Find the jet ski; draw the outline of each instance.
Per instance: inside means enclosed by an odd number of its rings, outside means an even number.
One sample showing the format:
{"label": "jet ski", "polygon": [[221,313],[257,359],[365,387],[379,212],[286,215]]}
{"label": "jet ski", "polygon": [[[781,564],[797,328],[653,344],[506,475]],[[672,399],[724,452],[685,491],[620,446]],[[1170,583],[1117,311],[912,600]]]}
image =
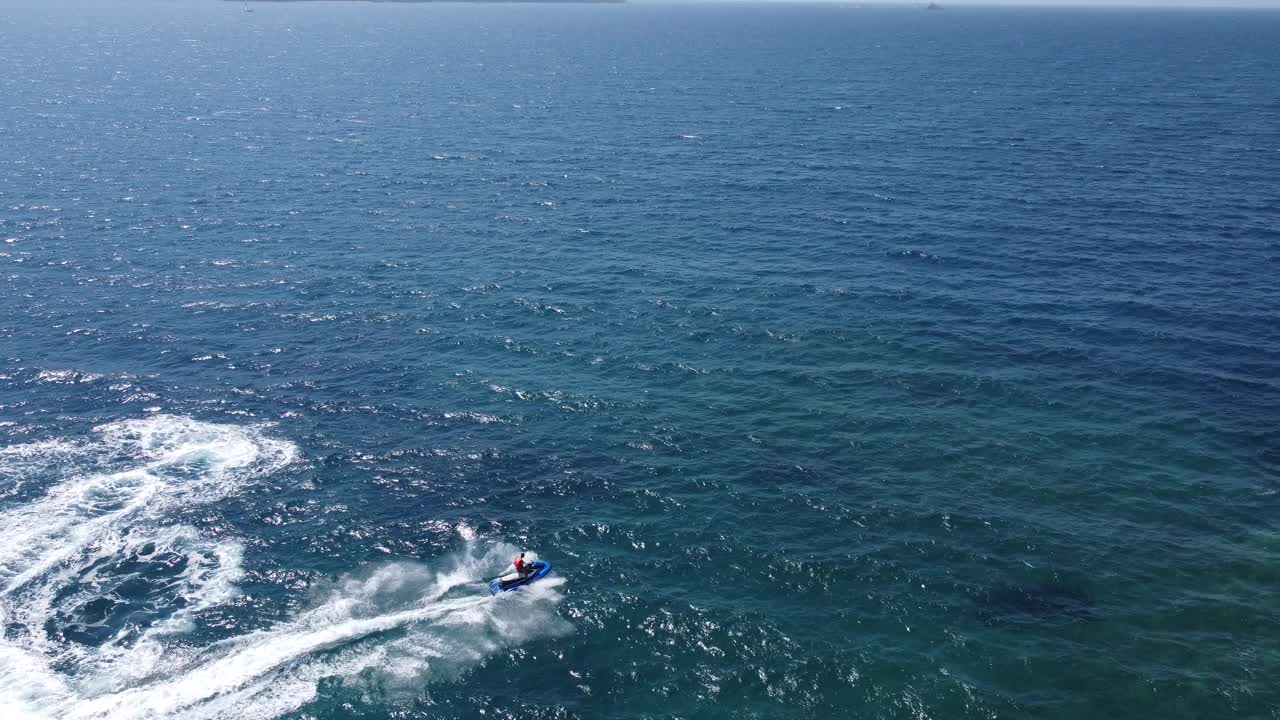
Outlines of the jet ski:
{"label": "jet ski", "polygon": [[531,571],[527,576],[523,577],[514,572],[488,581],[488,587],[493,595],[504,592],[518,591],[523,587],[539,580],[546,576],[553,569],[550,562],[539,560],[528,563]]}

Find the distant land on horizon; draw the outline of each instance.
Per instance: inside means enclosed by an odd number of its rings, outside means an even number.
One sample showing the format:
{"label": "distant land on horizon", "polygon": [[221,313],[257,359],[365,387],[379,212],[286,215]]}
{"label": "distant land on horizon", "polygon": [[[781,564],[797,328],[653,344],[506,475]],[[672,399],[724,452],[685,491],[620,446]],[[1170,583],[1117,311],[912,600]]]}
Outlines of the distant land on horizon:
{"label": "distant land on horizon", "polygon": [[[555,4],[567,3],[580,4],[619,4],[627,2],[627,0],[357,0],[367,2],[390,3],[440,3],[444,2],[461,3],[493,4],[504,3]],[[231,2],[279,3],[292,2],[322,2],[331,0],[227,0]]]}

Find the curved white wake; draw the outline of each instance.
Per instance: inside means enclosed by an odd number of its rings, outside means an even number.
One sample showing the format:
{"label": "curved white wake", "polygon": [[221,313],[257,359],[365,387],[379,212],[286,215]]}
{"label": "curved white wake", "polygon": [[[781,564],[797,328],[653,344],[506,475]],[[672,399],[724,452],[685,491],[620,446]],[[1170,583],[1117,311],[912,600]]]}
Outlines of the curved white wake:
{"label": "curved white wake", "polygon": [[[266,436],[261,428],[205,423],[182,417],[158,416],[100,426],[90,441],[34,443],[0,448],[0,488],[11,503],[0,515],[6,534],[0,555],[0,718],[64,719],[153,718],[268,718],[297,709],[315,697],[320,679],[375,673],[384,684],[419,688],[425,679],[455,674],[532,635],[559,632],[567,627],[554,611],[560,595],[553,581],[512,598],[490,598],[478,581],[505,561],[514,548],[499,547],[483,554],[470,547],[439,572],[414,564],[395,564],[337,583],[322,602],[287,623],[198,649],[173,640],[191,629],[203,610],[235,598],[241,572],[239,544],[205,539],[194,528],[164,523],[174,509],[219,501],[254,480],[287,467],[298,455],[293,444]],[[103,621],[123,581],[147,572],[161,575],[144,599],[147,626]],[[34,497],[33,487],[44,493],[25,503],[13,503],[15,491]]]}
{"label": "curved white wake", "polygon": [[[437,674],[450,675],[478,663],[495,652],[538,635],[559,633],[568,627],[553,611],[559,597],[557,581],[542,583],[515,597],[492,598],[478,582],[478,571],[501,562],[514,548],[501,546],[484,556],[464,555],[450,571],[436,574],[419,565],[395,564],[381,567],[366,579],[342,581],[325,602],[278,627],[249,634],[211,648],[190,662],[182,671],[153,682],[80,702],[63,717],[75,719],[181,717],[270,717],[298,708],[315,697],[316,682],[323,677],[350,677],[374,668],[393,681],[398,673],[404,680],[418,683]],[[469,587],[467,595],[450,592]],[[379,637],[396,630],[396,638]]]}

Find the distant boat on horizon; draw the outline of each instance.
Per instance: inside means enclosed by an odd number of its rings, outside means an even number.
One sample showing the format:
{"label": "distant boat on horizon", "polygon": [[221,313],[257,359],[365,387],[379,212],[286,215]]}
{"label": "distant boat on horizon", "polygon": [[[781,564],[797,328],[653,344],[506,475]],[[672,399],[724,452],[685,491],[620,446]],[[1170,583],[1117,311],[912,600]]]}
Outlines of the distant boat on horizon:
{"label": "distant boat on horizon", "polygon": [[943,7],[935,2],[930,2],[925,9],[929,11],[938,11],[943,10]]}

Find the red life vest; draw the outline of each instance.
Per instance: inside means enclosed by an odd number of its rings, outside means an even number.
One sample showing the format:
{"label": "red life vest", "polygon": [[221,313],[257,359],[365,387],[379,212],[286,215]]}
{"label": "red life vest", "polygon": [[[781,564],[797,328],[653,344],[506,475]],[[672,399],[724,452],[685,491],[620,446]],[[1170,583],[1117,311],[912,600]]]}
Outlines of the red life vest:
{"label": "red life vest", "polygon": [[522,571],[524,563],[521,557],[517,556],[513,561],[513,565],[517,571]]}

